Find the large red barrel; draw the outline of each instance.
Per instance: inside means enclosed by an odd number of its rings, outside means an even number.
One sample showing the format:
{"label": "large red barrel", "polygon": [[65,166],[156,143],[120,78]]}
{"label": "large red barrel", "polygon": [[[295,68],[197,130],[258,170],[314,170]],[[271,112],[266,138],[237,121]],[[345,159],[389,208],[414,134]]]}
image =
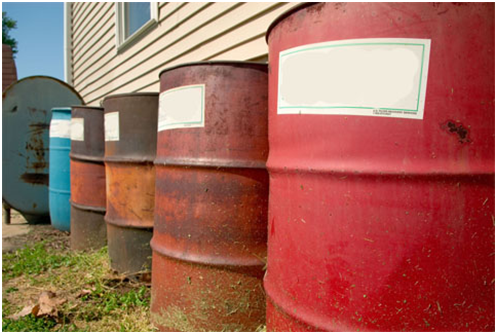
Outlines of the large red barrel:
{"label": "large red barrel", "polygon": [[160,75],[160,98],[156,168],[156,206],[154,234],[151,244],[153,251],[152,292],[151,309],[153,322],[162,330],[187,331],[253,331],[265,321],[265,300],[262,282],[266,254],[268,175],[265,165],[268,152],[267,129],[267,65],[247,62],[201,62],[182,65],[165,70]]}
{"label": "large red barrel", "polygon": [[151,254],[150,241],[152,237],[154,214],[155,186],[155,174],[153,162],[156,154],[157,130],[158,93],[133,93],[107,96],[104,100],[105,156],[107,200],[106,213],[108,248],[112,268],[119,272],[134,275],[141,272],[149,272],[151,263]]}
{"label": "large red barrel", "polygon": [[103,108],[87,106],[73,106],[72,106],[70,167],[71,173],[71,249],[78,250],[99,249],[107,244],[106,224],[104,220],[106,205],[106,193],[104,157],[104,112]]}
{"label": "large red barrel", "polygon": [[494,107],[494,3],[321,3],[299,7],[277,19],[268,31],[270,76],[269,81],[269,151],[268,168],[270,175],[268,266],[265,282],[267,297],[267,329],[273,331],[317,330],[342,331],[493,331],[495,326],[494,165]]}

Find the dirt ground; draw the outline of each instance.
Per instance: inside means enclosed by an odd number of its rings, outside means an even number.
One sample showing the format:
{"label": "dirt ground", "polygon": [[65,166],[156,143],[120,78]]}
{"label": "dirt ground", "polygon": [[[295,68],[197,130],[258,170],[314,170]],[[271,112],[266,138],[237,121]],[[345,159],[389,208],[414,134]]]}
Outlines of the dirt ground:
{"label": "dirt ground", "polygon": [[[30,245],[43,240],[43,236],[54,234],[69,235],[65,233],[57,231],[47,224],[39,225],[29,225],[23,216],[18,212],[14,210],[11,210],[11,221],[9,225],[2,221],[2,252],[9,252],[14,251],[23,247],[26,245]],[[27,234],[32,231],[36,232],[31,237]]]}
{"label": "dirt ground", "polygon": [[54,331],[102,331],[111,332],[118,331],[149,332],[155,330],[150,321],[149,305],[150,301],[150,282],[129,280],[126,276],[117,273],[111,269],[106,247],[92,252],[71,252],[69,233],[60,231],[47,224],[29,225],[19,212],[11,211],[11,224],[2,223],[2,331],[33,331],[37,332]]}

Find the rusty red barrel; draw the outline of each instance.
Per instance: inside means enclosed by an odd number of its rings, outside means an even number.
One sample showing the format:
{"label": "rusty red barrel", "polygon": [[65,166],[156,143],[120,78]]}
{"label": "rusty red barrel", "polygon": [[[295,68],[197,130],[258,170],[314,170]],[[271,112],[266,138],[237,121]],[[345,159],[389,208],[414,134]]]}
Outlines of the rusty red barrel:
{"label": "rusty red barrel", "polygon": [[151,254],[150,241],[152,237],[154,218],[155,180],[155,174],[153,162],[156,154],[157,132],[158,93],[132,93],[107,96],[103,102],[105,113],[104,117],[105,131],[105,158],[107,198],[107,210],[105,218],[107,225],[108,251],[111,261],[111,267],[119,272],[132,275],[149,270],[151,262]]}
{"label": "rusty red barrel", "polygon": [[493,331],[495,324],[494,239],[494,119],[494,4],[406,3],[321,3],[300,7],[278,18],[268,30],[270,75],[269,82],[269,141],[271,150],[268,160],[270,183],[267,272],[264,283],[267,296],[267,329],[271,331]]}
{"label": "rusty red barrel", "polygon": [[156,168],[156,206],[154,234],[151,244],[153,251],[152,294],[151,307],[153,323],[162,330],[185,331],[252,331],[265,322],[265,300],[262,284],[264,262],[266,254],[268,177],[265,165],[268,152],[267,131],[267,65],[247,62],[201,62],[182,65],[164,70],[160,75],[160,98]]}
{"label": "rusty red barrel", "polygon": [[103,108],[87,106],[73,106],[71,124],[71,150],[70,154],[71,164],[71,249],[80,250],[99,249],[107,244],[106,225],[104,219],[106,204],[106,193],[104,157],[104,113]]}

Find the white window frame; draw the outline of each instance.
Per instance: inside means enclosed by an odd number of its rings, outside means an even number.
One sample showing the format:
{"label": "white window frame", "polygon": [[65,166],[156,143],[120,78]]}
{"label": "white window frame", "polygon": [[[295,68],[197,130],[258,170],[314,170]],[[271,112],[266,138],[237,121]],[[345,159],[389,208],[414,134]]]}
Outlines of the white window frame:
{"label": "white window frame", "polygon": [[115,2],[116,24],[116,39],[117,51],[119,52],[125,49],[143,37],[148,31],[157,26],[158,22],[158,2],[150,2],[150,15],[151,19],[142,26],[130,36],[127,39],[125,36],[125,27],[124,2]]}

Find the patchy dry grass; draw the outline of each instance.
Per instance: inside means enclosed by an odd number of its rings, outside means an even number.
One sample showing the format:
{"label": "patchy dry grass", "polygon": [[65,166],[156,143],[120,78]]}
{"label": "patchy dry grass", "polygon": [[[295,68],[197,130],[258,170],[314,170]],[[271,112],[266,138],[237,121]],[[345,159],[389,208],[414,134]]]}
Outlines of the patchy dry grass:
{"label": "patchy dry grass", "polygon": [[[155,330],[150,322],[149,306],[150,302],[150,287],[143,283],[132,282],[125,277],[114,273],[110,267],[106,248],[93,252],[70,252],[67,234],[43,227],[33,229],[26,239],[26,247],[11,253],[3,253],[2,270],[3,283],[2,288],[2,331],[133,331],[138,332]],[[36,317],[32,314],[16,319],[10,318],[29,305],[35,305],[41,293],[46,291],[52,292],[64,303],[57,304],[55,316]]]}

